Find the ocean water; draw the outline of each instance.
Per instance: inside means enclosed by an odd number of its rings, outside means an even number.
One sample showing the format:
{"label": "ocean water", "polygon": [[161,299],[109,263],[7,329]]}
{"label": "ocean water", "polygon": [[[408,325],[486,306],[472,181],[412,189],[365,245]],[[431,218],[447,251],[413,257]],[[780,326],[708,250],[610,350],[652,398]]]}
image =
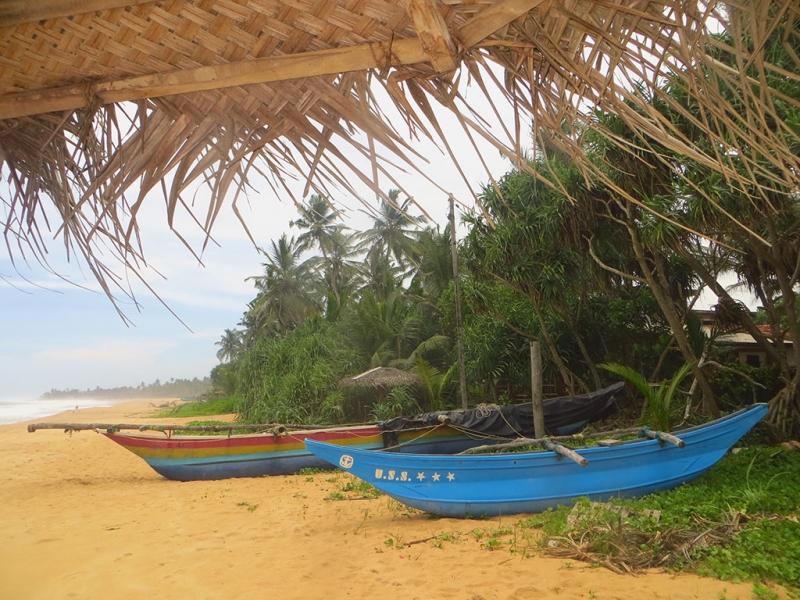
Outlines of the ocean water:
{"label": "ocean water", "polygon": [[60,398],[58,399],[0,399],[0,425],[29,421],[61,413],[70,410],[74,410],[76,406],[80,408],[106,407],[127,401],[118,399],[90,399],[86,398],[78,399]]}

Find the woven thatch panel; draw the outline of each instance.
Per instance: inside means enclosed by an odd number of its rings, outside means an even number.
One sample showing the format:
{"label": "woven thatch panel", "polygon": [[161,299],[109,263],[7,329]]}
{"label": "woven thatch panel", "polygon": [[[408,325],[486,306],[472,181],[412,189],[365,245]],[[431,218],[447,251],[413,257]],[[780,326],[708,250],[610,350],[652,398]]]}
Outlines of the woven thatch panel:
{"label": "woven thatch panel", "polygon": [[[372,185],[389,158],[417,169],[418,161],[407,133],[432,136],[458,160],[431,108],[438,103],[457,115],[466,129],[514,159],[529,144],[526,121],[534,119],[537,136],[581,162],[579,130],[600,125],[591,118],[595,107],[614,113],[648,139],[615,141],[633,148],[653,142],[721,172],[744,189],[797,187],[800,162],[794,149],[800,133],[772,116],[777,102],[797,106],[798,100],[772,88],[800,77],[796,39],[800,13],[797,0],[769,0],[716,3],[634,0],[265,0],[7,0],[0,4],[0,163],[11,176],[4,229],[12,244],[43,257],[42,203],[55,204],[67,243],[84,255],[101,281],[108,270],[94,259],[96,244],[107,243],[129,266],[138,260],[135,211],[146,195],[163,182],[170,220],[192,182],[210,181],[212,205],[198,220],[209,230],[223,200],[232,196],[256,169],[268,176],[275,193],[291,197],[285,178],[295,175],[307,181],[307,189],[326,194],[329,184],[355,194],[354,181]],[[698,150],[672,123],[661,120],[647,105],[667,76],[673,73],[704,113],[696,123],[723,152]],[[500,132],[490,130],[459,96],[467,78],[494,104],[509,103],[520,118]],[[791,64],[771,65],[765,41],[777,31],[787,31],[783,41]],[[383,85],[394,105],[378,107],[372,90]],[[397,133],[385,115],[388,109],[407,130]],[[711,29],[730,32],[732,41],[712,40]],[[734,151],[746,167],[737,169],[729,163]],[[730,65],[721,66],[717,56],[726,56]],[[138,198],[124,196],[138,187]]]}

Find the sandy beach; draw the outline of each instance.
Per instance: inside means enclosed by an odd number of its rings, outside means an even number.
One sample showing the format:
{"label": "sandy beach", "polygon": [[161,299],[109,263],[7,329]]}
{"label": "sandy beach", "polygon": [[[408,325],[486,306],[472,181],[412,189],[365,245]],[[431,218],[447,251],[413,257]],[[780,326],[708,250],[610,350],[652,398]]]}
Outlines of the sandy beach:
{"label": "sandy beach", "polygon": [[[735,584],[714,579],[652,571],[638,576],[618,575],[602,567],[536,555],[532,539],[516,525],[521,517],[474,520],[441,519],[407,509],[388,498],[336,500],[350,476],[340,473],[183,483],[166,480],[151,470],[142,460],[91,430],[69,435],[55,429],[28,433],[24,423],[0,426],[2,485],[0,489],[0,597],[4,600],[115,599],[317,599],[359,598],[488,600],[499,599],[599,599],[638,600],[650,598],[730,600],[754,598],[751,583]],[[151,418],[156,400],[140,400],[105,408],[74,410],[38,421],[126,423],[166,422]],[[488,538],[501,542],[495,550],[487,550]],[[789,598],[784,590],[775,587],[780,599]]]}

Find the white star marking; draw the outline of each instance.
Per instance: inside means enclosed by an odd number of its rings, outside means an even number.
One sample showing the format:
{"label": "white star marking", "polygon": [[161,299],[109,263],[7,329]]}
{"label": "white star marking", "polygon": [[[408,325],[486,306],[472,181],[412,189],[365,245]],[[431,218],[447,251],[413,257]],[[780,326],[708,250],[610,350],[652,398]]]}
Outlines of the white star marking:
{"label": "white star marking", "polygon": [[424,472],[419,472],[416,477],[419,481],[423,481],[425,478]]}
{"label": "white star marking", "polygon": [[440,478],[440,476],[438,473],[434,473],[432,477],[433,480],[438,482]]}
{"label": "white star marking", "polygon": [[452,473],[448,473],[447,478],[448,480],[452,482],[455,478],[455,475]]}

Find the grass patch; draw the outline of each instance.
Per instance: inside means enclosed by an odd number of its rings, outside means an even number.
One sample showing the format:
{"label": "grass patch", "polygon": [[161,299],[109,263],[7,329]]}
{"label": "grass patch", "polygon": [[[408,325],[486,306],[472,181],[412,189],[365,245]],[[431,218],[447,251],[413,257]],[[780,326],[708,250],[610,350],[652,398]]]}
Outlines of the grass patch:
{"label": "grass patch", "polygon": [[341,488],[343,492],[370,498],[377,498],[382,496],[382,492],[370,484],[362,480],[354,478],[352,478],[344,484]]}
{"label": "grass patch", "polygon": [[220,427],[225,429],[218,431],[203,431],[181,430],[179,427],[174,430],[176,432],[194,436],[213,436],[228,435],[230,427],[230,434],[235,435],[263,433],[267,431],[266,427],[263,429],[241,428],[236,428],[237,422],[230,422],[214,420],[196,420],[189,421],[184,425],[195,427],[199,426],[208,427]]}
{"label": "grass patch", "polygon": [[330,474],[334,467],[331,467],[331,469],[326,469],[310,467],[306,467],[298,470],[298,475],[307,475],[326,474]]}
{"label": "grass patch", "polygon": [[165,408],[159,411],[154,417],[161,418],[191,417],[200,416],[211,416],[238,413],[237,409],[239,401],[235,396],[226,397],[203,400],[192,401],[176,406]]}
{"label": "grass patch", "polygon": [[603,565],[617,572],[634,572],[643,568],[662,567],[673,570],[685,570],[733,582],[779,583],[796,595],[800,589],[800,452],[766,447],[751,447],[725,457],[707,473],[693,482],[669,491],[631,500],[618,500],[605,504],[591,503],[585,498],[577,500],[574,507],[562,507],[521,520],[521,527],[539,529],[543,534],[538,545],[547,554]]}
{"label": "grass patch", "polygon": [[344,500],[380,498],[383,494],[377,488],[349,474],[344,474],[343,480],[337,478],[332,481],[336,484],[337,490],[330,493],[327,497],[328,500]]}

